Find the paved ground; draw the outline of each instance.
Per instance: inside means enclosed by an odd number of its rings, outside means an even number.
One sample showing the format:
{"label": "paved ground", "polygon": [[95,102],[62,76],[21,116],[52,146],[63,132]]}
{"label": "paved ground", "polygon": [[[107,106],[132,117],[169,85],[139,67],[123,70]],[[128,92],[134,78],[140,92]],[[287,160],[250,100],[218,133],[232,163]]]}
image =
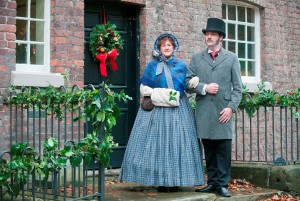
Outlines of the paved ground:
{"label": "paved ground", "polygon": [[118,170],[112,170],[107,172],[106,173],[105,200],[106,201],[149,201],[153,200],[170,201],[219,201],[223,200],[238,201],[254,201],[265,198],[270,197],[275,191],[270,189],[266,189],[255,187],[248,189],[240,189],[236,191],[231,191],[233,196],[230,198],[224,198],[217,195],[213,193],[195,193],[195,187],[181,187],[178,192],[167,193],[157,192],[157,188],[153,187],[144,186],[130,183],[122,183],[118,182]]}
{"label": "paved ground", "polygon": [[247,191],[231,192],[233,196],[230,198],[224,198],[216,195],[212,193],[196,193],[194,187],[181,187],[178,192],[166,193],[157,192],[157,189],[153,187],[149,187],[133,184],[128,184],[130,183],[124,184],[117,183],[113,184],[106,185],[105,201],[149,201],[153,200],[176,201],[206,201],[223,200],[246,201],[253,201],[269,197],[275,192],[269,189],[262,189],[258,188],[252,189]]}

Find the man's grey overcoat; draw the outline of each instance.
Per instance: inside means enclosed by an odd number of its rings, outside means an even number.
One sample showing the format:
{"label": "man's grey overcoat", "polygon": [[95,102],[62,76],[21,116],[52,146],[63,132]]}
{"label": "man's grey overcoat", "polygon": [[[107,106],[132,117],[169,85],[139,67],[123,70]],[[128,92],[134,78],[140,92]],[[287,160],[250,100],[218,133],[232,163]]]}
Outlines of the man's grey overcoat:
{"label": "man's grey overcoat", "polygon": [[[200,139],[232,139],[232,119],[226,123],[219,123],[220,112],[227,107],[231,108],[236,112],[242,96],[242,84],[240,72],[240,65],[237,56],[233,53],[222,48],[220,54],[216,57],[215,61],[213,60],[208,52],[208,48],[201,52],[194,54],[190,62],[189,68],[186,79],[187,86],[189,86],[189,81],[192,77],[197,76],[200,78],[200,82],[195,89],[189,89],[196,94],[196,118],[198,135]],[[201,95],[204,85],[204,84],[217,83],[219,86],[219,90],[217,94],[211,94]]]}

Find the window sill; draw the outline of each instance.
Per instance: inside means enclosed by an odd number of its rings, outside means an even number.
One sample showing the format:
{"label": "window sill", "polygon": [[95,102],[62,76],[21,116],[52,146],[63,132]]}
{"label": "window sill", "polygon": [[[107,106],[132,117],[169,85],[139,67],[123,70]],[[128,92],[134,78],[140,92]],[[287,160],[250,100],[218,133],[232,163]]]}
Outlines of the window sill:
{"label": "window sill", "polygon": [[15,86],[23,86],[42,87],[46,87],[50,85],[56,87],[64,86],[64,79],[62,75],[58,73],[52,73],[32,72],[28,72],[12,71],[11,74],[11,84]]}
{"label": "window sill", "polygon": [[[243,86],[244,84],[247,88],[248,90],[249,88],[249,92],[254,92],[258,91],[258,86],[259,82],[243,82]],[[268,90],[272,90],[272,84],[269,82],[264,82],[265,86],[265,89]]]}

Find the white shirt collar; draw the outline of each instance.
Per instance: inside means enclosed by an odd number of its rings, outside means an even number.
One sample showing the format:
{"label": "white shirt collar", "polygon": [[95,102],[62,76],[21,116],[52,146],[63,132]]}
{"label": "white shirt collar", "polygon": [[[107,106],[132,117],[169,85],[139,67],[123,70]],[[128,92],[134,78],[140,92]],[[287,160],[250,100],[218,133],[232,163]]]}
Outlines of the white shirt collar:
{"label": "white shirt collar", "polygon": [[[208,53],[211,54],[209,53],[214,52],[208,48]],[[222,48],[220,48],[215,52],[220,52],[220,49]],[[219,54],[220,53],[218,53],[218,54]]]}

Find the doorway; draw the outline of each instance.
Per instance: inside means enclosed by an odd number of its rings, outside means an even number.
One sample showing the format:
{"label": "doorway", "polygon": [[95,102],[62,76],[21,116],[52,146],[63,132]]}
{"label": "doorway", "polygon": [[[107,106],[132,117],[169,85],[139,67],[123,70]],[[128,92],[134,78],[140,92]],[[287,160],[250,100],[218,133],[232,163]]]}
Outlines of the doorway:
{"label": "doorway", "polygon": [[[137,111],[137,92],[139,73],[138,60],[137,53],[138,53],[137,20],[139,9],[131,5],[125,5],[118,3],[113,4],[111,3],[92,0],[85,0],[84,22],[85,40],[85,48],[84,53],[85,57],[84,68],[84,82],[85,86],[89,84],[96,86],[102,83],[103,81],[111,85],[111,89],[117,93],[121,90],[134,99],[126,104],[122,103],[117,103],[121,110],[121,115],[117,120],[117,125],[113,128],[112,133],[115,143],[118,143],[118,147],[115,147],[113,152],[111,155],[110,166],[113,168],[121,167],[121,165],[128,140],[135,118]],[[100,74],[99,63],[95,62],[89,50],[89,35],[93,27],[103,23],[103,10],[105,10],[107,22],[117,25],[117,30],[121,36],[124,42],[123,49],[120,50],[116,62],[118,66],[118,70],[113,72],[107,64],[107,69],[108,77],[102,77]]]}

